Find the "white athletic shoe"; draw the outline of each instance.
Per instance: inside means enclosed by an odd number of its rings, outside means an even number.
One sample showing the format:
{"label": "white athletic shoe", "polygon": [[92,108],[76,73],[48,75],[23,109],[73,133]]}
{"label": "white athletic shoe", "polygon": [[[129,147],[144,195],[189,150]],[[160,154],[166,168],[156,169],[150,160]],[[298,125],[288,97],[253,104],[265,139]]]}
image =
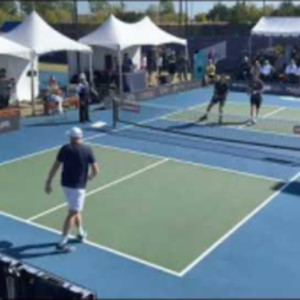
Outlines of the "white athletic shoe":
{"label": "white athletic shoe", "polygon": [[86,239],[88,235],[87,232],[83,232],[82,234],[78,233],[77,236],[77,240],[80,242],[84,242]]}

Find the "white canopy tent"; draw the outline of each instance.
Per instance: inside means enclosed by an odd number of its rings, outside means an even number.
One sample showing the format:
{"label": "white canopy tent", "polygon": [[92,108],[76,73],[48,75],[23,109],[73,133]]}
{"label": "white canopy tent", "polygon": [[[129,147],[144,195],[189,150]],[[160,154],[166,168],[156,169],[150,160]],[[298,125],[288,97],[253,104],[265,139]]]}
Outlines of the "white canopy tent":
{"label": "white canopy tent", "polygon": [[21,45],[2,36],[0,36],[0,55],[6,55],[23,58],[24,59],[30,60],[31,56],[31,50],[28,48]]}
{"label": "white canopy tent", "polygon": [[[15,79],[16,85],[16,96],[20,95],[25,88],[21,81],[21,84],[17,84],[20,80],[20,78],[24,75],[23,72],[25,66],[30,62],[31,56],[31,51],[30,49],[19,44],[9,40],[1,35],[0,38],[0,62],[1,68],[5,69],[8,77]],[[22,70],[20,73],[19,70]]]}
{"label": "white canopy tent", "polygon": [[272,44],[272,37],[300,37],[300,17],[262,17],[255,26],[251,29],[251,35],[249,41],[249,50],[251,56],[252,40],[252,36],[262,36],[269,37],[270,45]]}
{"label": "white canopy tent", "polygon": [[122,91],[122,74],[121,70],[122,62],[122,52],[130,47],[145,46],[150,46],[148,45],[156,46],[164,44],[173,43],[180,44],[187,47],[187,41],[174,36],[164,31],[157,26],[147,17],[138,22],[130,24],[122,21],[111,15],[103,24],[91,33],[83,37],[79,41],[82,43],[92,46],[104,47],[118,52],[120,83],[120,87]]}
{"label": "white canopy tent", "polygon": [[[90,62],[91,60],[92,51],[90,47],[73,40],[61,34],[50,26],[34,11],[26,18],[26,20],[14,29],[6,34],[5,37],[22,45],[27,47],[32,50],[31,64],[27,66],[27,71],[31,71],[31,75],[35,73],[37,71],[38,57],[41,55],[52,52],[63,51],[74,51],[86,53],[90,55]],[[22,97],[25,100],[30,100],[34,103],[34,99],[38,94],[39,90],[38,85],[38,76],[34,78],[31,76],[31,82],[30,99],[28,93]],[[25,72],[25,78],[22,79],[26,81],[26,76],[27,72]]]}
{"label": "white canopy tent", "polygon": [[138,32],[137,39],[138,40],[140,45],[151,45],[156,46],[164,44],[172,44],[170,43],[179,44],[185,46],[187,46],[187,40],[179,38],[175,36],[168,33],[160,28],[154,23],[153,24],[152,20],[147,16],[140,21],[134,24],[134,29]]}

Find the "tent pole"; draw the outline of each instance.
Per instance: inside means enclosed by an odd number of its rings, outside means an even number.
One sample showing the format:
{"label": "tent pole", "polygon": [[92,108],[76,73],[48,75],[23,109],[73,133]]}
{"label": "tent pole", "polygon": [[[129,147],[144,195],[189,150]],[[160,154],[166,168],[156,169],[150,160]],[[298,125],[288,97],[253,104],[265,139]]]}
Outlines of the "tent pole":
{"label": "tent pole", "polygon": [[252,59],[252,35],[250,35],[249,40],[249,56],[251,62]]}
{"label": "tent pole", "polygon": [[89,56],[89,68],[90,80],[90,84],[93,89],[94,87],[94,78],[93,74],[94,76],[93,71],[93,59],[92,55],[94,54],[90,53]]}
{"label": "tent pole", "polygon": [[122,65],[122,58],[121,47],[119,47],[118,52],[118,58],[119,64],[118,62],[119,68],[119,89],[120,97],[123,93],[123,82]]}
{"label": "tent pole", "polygon": [[186,66],[187,82],[189,79],[188,80],[189,71],[190,59],[189,57],[188,44],[186,44],[185,49],[186,61],[187,59]]}
{"label": "tent pole", "polygon": [[34,69],[34,62],[36,57],[32,51],[31,57],[30,68],[31,90],[31,97],[32,111],[32,115],[34,116],[36,115],[35,98],[35,89],[34,76],[35,78]]}

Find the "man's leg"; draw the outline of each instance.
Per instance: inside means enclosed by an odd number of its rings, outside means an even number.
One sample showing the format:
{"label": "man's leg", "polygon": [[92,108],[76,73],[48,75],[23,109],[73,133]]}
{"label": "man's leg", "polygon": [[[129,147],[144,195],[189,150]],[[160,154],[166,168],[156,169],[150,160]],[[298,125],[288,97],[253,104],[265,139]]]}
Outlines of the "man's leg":
{"label": "man's leg", "polygon": [[59,248],[63,249],[63,247],[65,247],[68,241],[70,232],[74,221],[74,218],[77,213],[76,211],[69,210],[68,214],[65,220],[63,225],[62,236],[61,242],[59,244]]}
{"label": "man's leg", "polygon": [[207,107],[206,112],[203,116],[199,118],[199,121],[203,121],[207,120],[208,116],[208,115],[215,104],[215,103],[214,99],[212,99]]}
{"label": "man's leg", "polygon": [[74,221],[76,226],[78,230],[78,234],[77,237],[80,241],[82,241],[87,237],[87,233],[84,231],[82,223],[82,217],[80,212],[78,212],[75,216]]}
{"label": "man's leg", "polygon": [[219,102],[219,123],[222,123],[223,121],[223,112],[225,101],[226,100],[223,100]]}

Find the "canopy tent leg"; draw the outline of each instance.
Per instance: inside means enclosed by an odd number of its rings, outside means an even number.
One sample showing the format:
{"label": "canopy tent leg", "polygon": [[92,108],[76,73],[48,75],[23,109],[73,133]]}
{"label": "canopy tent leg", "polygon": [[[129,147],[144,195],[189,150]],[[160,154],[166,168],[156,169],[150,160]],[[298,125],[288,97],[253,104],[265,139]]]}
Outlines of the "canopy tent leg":
{"label": "canopy tent leg", "polygon": [[31,56],[30,67],[30,71],[31,89],[31,97],[32,111],[32,115],[35,116],[36,114],[35,97],[35,84],[34,80],[35,75],[34,68],[34,64],[36,57],[33,53]]}
{"label": "canopy tent leg", "polygon": [[186,68],[186,72],[187,80],[189,80],[188,78],[189,72],[190,60],[188,48],[188,44],[186,44],[185,49],[186,61],[187,59]]}
{"label": "canopy tent leg", "polygon": [[118,53],[118,60],[119,76],[119,89],[120,97],[122,96],[123,92],[123,82],[122,65],[122,52],[120,47],[119,46]]}
{"label": "canopy tent leg", "polygon": [[93,66],[93,54],[91,54],[93,53],[89,54],[89,68],[90,84],[93,89],[94,87],[94,81]]}

